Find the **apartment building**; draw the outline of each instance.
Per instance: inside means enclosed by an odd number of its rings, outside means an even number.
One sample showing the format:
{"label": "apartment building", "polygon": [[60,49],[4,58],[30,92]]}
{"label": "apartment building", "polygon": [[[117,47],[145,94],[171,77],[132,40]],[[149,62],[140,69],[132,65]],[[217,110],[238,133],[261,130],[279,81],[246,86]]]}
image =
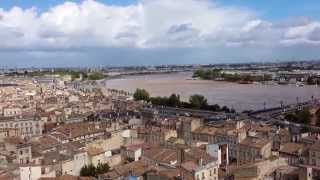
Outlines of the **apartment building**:
{"label": "apartment building", "polygon": [[12,118],[2,118],[2,120],[0,120],[0,129],[13,128],[17,129],[18,133],[19,136],[23,137],[27,137],[38,136],[42,135],[44,124],[43,126],[43,122],[36,118],[32,117],[19,118],[15,118],[11,117]]}

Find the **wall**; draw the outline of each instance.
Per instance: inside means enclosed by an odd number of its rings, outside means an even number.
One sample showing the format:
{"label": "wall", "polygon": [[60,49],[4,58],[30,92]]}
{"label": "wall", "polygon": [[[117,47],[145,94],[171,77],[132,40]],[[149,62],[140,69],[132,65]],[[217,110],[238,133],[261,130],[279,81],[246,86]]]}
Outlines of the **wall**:
{"label": "wall", "polygon": [[62,162],[61,167],[62,165],[62,174],[74,175],[73,167],[74,163],[73,160],[67,160],[69,161]]}
{"label": "wall", "polygon": [[[195,179],[198,180],[197,177],[199,177],[199,180],[214,180],[218,180],[218,168],[217,166],[213,166],[215,167],[205,168],[200,170],[195,173]],[[205,178],[203,179],[203,174]]]}
{"label": "wall", "polygon": [[41,167],[39,166],[35,166],[37,167],[20,167],[20,180],[38,180],[41,176]]}
{"label": "wall", "polygon": [[82,167],[89,164],[88,156],[86,152],[82,152],[84,153],[79,153],[74,155],[73,166],[73,174],[74,176],[78,176],[80,175],[80,171]]}

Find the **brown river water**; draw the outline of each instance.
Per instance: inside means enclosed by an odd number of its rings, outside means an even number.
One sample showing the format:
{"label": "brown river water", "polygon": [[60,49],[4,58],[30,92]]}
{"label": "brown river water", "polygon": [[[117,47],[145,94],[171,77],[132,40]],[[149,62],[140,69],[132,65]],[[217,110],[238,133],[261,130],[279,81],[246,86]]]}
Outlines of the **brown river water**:
{"label": "brown river water", "polygon": [[126,76],[116,79],[106,80],[106,87],[112,89],[119,89],[134,92],[136,88],[144,88],[153,96],[168,96],[174,93],[179,94],[182,100],[187,101],[189,96],[196,94],[201,94],[205,96],[210,104],[226,105],[234,108],[239,111],[247,110],[251,109],[255,110],[264,108],[264,103],[267,108],[280,106],[280,100],[287,104],[297,103],[297,96],[299,102],[310,100],[312,95],[316,98],[320,98],[320,86],[310,86],[298,87],[295,85],[272,85],[250,84],[242,84],[218,81],[196,80],[189,80],[193,73],[176,73],[174,74],[139,75],[131,76]]}

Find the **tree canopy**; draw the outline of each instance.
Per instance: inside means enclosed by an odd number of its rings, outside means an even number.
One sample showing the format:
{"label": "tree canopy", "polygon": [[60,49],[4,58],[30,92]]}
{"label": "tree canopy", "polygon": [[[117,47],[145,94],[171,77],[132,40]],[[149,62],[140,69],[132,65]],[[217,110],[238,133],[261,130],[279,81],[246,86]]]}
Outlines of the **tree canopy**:
{"label": "tree canopy", "polygon": [[185,102],[180,100],[180,95],[176,94],[172,94],[168,97],[150,97],[148,92],[146,90],[142,89],[137,89],[134,94],[133,96],[135,100],[143,100],[149,102],[154,105],[163,106],[173,107],[182,108],[189,108],[205,110],[218,112],[219,111],[223,111],[229,113],[233,113],[236,111],[233,109],[229,109],[226,105],[221,108],[218,104],[210,105],[207,103],[207,99],[204,96],[197,94],[194,95],[189,98],[189,102]]}
{"label": "tree canopy", "polygon": [[150,96],[148,92],[144,89],[140,89],[138,88],[133,95],[134,99],[138,101],[142,100],[143,101],[148,101],[150,100]]}
{"label": "tree canopy", "polygon": [[207,100],[203,95],[195,94],[196,95],[192,95],[189,99],[189,102],[191,106],[191,107],[199,109],[204,108],[206,108],[208,105]]}
{"label": "tree canopy", "polygon": [[302,110],[297,110],[296,112],[288,114],[285,117],[285,119],[292,122],[304,124],[309,124],[311,120],[312,116],[312,115],[308,109],[304,109]]}
{"label": "tree canopy", "polygon": [[240,81],[259,81],[257,82],[263,81],[267,81],[272,79],[272,76],[268,74],[259,75],[247,74],[242,74],[234,73],[236,74],[226,73],[224,72],[220,69],[209,69],[205,70],[203,69],[199,69],[194,72],[193,77],[197,77],[206,80],[214,80],[218,78],[222,79],[225,81],[235,82]]}
{"label": "tree canopy", "polygon": [[99,163],[95,168],[95,166],[91,164],[89,165],[85,165],[85,166],[81,168],[80,172],[80,176],[89,177],[98,177],[99,174],[102,174],[108,172],[110,168],[110,167],[106,162],[105,164]]}
{"label": "tree canopy", "polygon": [[[87,75],[87,77],[88,80],[100,80],[105,78],[105,77],[102,73],[96,72],[94,72]],[[86,78],[85,75],[84,78]]]}

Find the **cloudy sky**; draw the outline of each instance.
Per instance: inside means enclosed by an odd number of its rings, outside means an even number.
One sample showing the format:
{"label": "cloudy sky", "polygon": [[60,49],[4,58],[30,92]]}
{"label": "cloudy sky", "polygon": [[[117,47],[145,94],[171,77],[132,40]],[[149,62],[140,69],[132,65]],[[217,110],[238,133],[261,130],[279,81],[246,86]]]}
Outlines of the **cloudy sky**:
{"label": "cloudy sky", "polygon": [[0,67],[31,67],[74,66],[127,65],[179,64],[219,63],[276,61],[310,59],[320,59],[320,0],[294,0],[270,0],[266,1],[250,0],[102,0],[98,1],[90,0],[67,1],[59,0],[0,0]]}

